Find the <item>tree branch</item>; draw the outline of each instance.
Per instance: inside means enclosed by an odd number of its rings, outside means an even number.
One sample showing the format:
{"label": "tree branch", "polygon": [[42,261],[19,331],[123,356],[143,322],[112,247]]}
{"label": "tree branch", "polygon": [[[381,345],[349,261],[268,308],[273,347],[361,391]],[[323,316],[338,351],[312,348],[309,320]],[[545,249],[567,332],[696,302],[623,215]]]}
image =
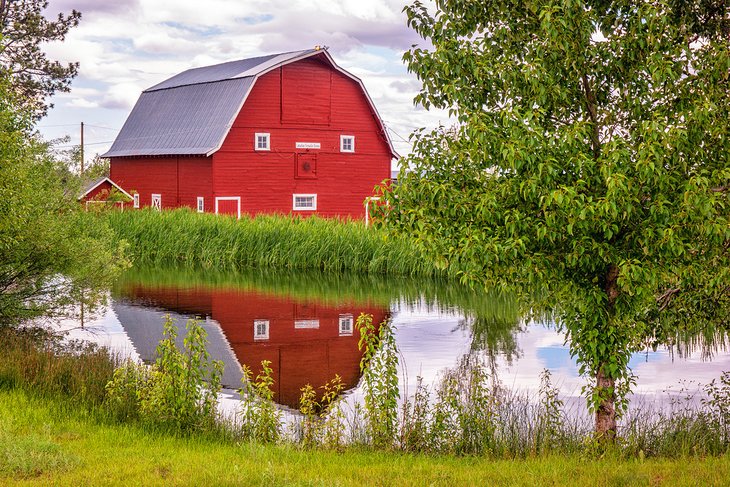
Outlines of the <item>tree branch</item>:
{"label": "tree branch", "polygon": [[597,110],[597,100],[595,94],[592,89],[590,82],[586,74],[582,74],[582,83],[586,99],[587,110],[591,121],[593,125],[593,130],[591,135],[591,139],[594,159],[599,159],[601,152],[600,133]]}

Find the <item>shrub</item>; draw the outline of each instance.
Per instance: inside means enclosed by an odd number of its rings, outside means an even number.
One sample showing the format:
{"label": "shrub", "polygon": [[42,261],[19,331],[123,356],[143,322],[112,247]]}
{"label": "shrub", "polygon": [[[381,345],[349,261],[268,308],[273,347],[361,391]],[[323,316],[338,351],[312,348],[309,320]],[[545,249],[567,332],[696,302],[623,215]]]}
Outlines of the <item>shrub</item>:
{"label": "shrub", "polygon": [[223,369],[222,362],[211,361],[206,348],[207,338],[204,328],[195,320],[187,320],[183,351],[176,345],[177,329],[169,314],[164,327],[163,338],[158,345],[156,353],[157,357],[155,364],[151,366],[129,362],[115,371],[113,379],[107,385],[109,408],[117,418],[136,419],[164,427],[186,432],[215,428],[217,424],[217,407]]}

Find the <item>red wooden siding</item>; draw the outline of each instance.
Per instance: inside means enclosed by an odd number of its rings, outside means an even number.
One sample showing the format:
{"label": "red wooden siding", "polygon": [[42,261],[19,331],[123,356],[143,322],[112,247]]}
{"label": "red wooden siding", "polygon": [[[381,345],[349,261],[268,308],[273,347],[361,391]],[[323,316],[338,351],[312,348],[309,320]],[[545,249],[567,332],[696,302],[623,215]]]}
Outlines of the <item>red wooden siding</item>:
{"label": "red wooden siding", "polygon": [[[334,70],[327,63],[314,59],[305,59],[268,73],[257,81],[220,150],[213,155],[213,187],[216,196],[241,196],[242,212],[252,214],[263,212],[292,213],[292,194],[317,194],[317,214],[328,217],[339,216],[364,217],[364,199],[372,194],[375,186],[390,177],[390,149],[365,96],[357,82]],[[271,151],[254,151],[254,137],[257,132],[270,133]],[[355,153],[340,153],[340,135],[355,135]],[[302,158],[316,157],[316,170],[302,171]],[[296,142],[314,142],[320,144],[320,149],[295,149]],[[318,125],[311,117],[324,120],[328,99],[331,107],[329,124]],[[308,86],[316,86],[319,94],[314,97],[302,88],[301,81],[306,79]],[[290,103],[291,92],[297,93],[296,103]],[[312,211],[295,211],[304,216]],[[295,123],[291,120],[309,120]],[[309,153],[313,156],[296,156]]]}
{"label": "red wooden siding", "polygon": [[173,208],[183,206],[197,209],[197,196],[205,197],[204,203],[206,212],[214,212],[214,204],[212,186],[212,158],[198,157],[174,157],[166,157],[112,158],[111,163],[110,178],[129,193],[136,192],[140,194],[140,207],[151,206],[151,194],[161,194],[162,208]]}
{"label": "red wooden siding", "polygon": [[329,125],[331,113],[331,70],[314,60],[306,60],[298,63],[284,66],[279,70],[281,74],[281,123]]}

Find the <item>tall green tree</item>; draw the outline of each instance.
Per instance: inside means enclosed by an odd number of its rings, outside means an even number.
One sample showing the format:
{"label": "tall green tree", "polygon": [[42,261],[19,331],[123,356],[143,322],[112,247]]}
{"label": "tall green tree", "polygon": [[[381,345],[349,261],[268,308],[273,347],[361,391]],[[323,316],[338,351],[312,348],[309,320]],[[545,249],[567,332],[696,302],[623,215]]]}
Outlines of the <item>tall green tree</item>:
{"label": "tall green tree", "polygon": [[550,313],[566,334],[582,373],[591,378],[588,393],[598,435],[612,438],[632,378],[627,365],[631,354],[653,338],[695,319],[724,316],[712,306],[727,306],[730,281],[730,220],[728,196],[730,185],[730,41],[726,0],[585,1],[581,0],[437,0],[431,10],[418,1],[405,9],[409,25],[427,42],[424,47],[414,46],[403,58],[424,85],[415,102],[449,110],[456,121],[455,127],[414,133],[414,153],[403,160],[399,185],[385,192],[382,221],[394,232],[410,239],[442,265],[456,268],[465,282],[488,286],[501,285],[521,290],[524,305],[533,312]]}
{"label": "tall green tree", "polygon": [[81,303],[92,306],[99,303],[120,269],[126,266],[122,245],[117,241],[112,230],[101,220],[83,212],[80,204],[76,200],[77,192],[69,193],[61,178],[62,169],[48,149],[48,145],[35,139],[32,134],[33,116],[23,104],[17,102],[9,80],[0,78],[0,326],[12,326],[37,317],[72,313],[74,305]]}
{"label": "tall green tree", "polygon": [[48,0],[0,0],[0,69],[11,81],[11,88],[18,100],[31,110],[36,118],[44,116],[48,110],[47,97],[58,91],[68,92],[71,80],[77,75],[79,63],[62,64],[58,61],[49,60],[42,48],[44,43],[64,40],[69,30],[79,24],[81,14],[74,9],[68,16],[60,12],[54,20],[44,16],[44,11],[48,6]]}

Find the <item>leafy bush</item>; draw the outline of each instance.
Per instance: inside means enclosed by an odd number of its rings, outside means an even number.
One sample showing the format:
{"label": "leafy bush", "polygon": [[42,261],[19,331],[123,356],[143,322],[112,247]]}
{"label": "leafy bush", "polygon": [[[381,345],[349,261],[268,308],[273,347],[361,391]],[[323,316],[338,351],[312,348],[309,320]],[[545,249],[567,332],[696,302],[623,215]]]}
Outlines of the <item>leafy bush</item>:
{"label": "leafy bush", "polygon": [[362,382],[364,390],[364,414],[366,434],[369,442],[377,448],[391,448],[394,442],[398,418],[398,408],[399,390],[397,369],[398,365],[398,354],[392,324],[388,321],[384,321],[378,328],[373,324],[372,315],[362,314],[358,317],[356,325],[360,332],[359,349],[364,352],[360,367],[363,377]]}
{"label": "leafy bush", "polygon": [[107,386],[109,408],[117,418],[140,419],[145,422],[186,432],[214,428],[217,424],[217,407],[223,369],[223,364],[218,361],[211,361],[206,348],[207,339],[205,329],[195,320],[187,320],[183,351],[176,345],[177,329],[169,314],[164,325],[163,338],[158,345],[156,353],[157,357],[155,364],[150,366],[128,362],[114,372],[114,376]]}
{"label": "leafy bush", "polygon": [[276,442],[280,439],[282,432],[282,421],[281,412],[273,401],[274,394],[271,388],[274,382],[269,360],[261,361],[262,369],[254,379],[252,371],[244,364],[244,374],[240,391],[241,401],[239,416],[240,423],[239,425],[240,433],[245,439],[263,442]]}

